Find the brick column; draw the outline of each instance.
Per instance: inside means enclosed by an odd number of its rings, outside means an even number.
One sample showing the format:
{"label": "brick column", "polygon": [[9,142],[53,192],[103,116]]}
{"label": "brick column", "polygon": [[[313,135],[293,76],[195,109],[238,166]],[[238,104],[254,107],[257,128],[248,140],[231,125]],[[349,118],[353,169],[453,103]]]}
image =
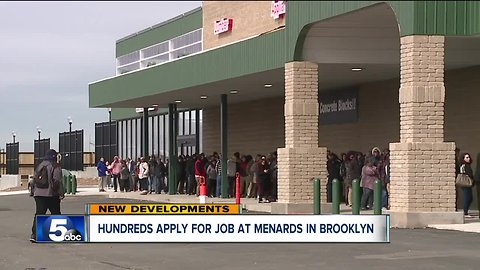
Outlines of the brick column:
{"label": "brick column", "polygon": [[[324,191],[327,179],[326,164],[326,148],[320,148],[318,142],[318,118],[319,114],[318,93],[318,64],[309,62],[290,62],[285,65],[285,148],[278,148],[278,203],[283,205],[279,211],[279,204],[272,206],[272,212],[292,213],[313,212],[313,182],[309,180],[313,177],[319,177],[322,182],[322,187]],[[322,195],[322,200],[326,201],[326,195]]]}
{"label": "brick column", "polygon": [[400,110],[400,143],[391,143],[391,178],[390,199],[392,219],[392,226],[410,228],[442,223],[456,223],[463,222],[463,217],[455,212],[455,191],[454,180],[455,176],[454,143],[444,142],[444,106],[445,98],[444,75],[444,36],[408,36],[401,38],[401,74],[399,94]]}

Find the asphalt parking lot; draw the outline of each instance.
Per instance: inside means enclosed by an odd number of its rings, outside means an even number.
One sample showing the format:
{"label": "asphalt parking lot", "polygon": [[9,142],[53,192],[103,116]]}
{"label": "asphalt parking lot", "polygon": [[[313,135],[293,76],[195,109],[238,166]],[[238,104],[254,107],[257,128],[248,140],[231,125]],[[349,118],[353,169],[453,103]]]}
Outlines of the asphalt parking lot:
{"label": "asphalt parking lot", "polygon": [[[24,193],[23,195],[0,196],[0,269],[173,269],[277,269],[353,269],[357,270],[390,269],[478,269],[480,262],[480,234],[429,229],[407,230],[391,229],[391,244],[100,244],[96,243],[84,244],[37,244],[28,242],[34,209],[34,200]],[[66,198],[62,204],[62,214],[84,214],[86,203],[103,202],[136,202],[128,199],[109,199],[104,196],[74,196]]]}

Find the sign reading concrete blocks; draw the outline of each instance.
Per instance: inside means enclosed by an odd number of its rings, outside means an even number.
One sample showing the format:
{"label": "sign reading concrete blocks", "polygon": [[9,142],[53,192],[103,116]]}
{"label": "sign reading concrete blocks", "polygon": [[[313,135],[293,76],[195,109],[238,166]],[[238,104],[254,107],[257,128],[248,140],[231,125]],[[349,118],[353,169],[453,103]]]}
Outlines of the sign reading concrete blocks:
{"label": "sign reading concrete blocks", "polygon": [[349,123],[353,123],[358,121],[358,89],[350,89],[348,90],[344,90],[332,91],[324,93],[320,92],[319,95],[319,124],[322,125],[332,124]]}

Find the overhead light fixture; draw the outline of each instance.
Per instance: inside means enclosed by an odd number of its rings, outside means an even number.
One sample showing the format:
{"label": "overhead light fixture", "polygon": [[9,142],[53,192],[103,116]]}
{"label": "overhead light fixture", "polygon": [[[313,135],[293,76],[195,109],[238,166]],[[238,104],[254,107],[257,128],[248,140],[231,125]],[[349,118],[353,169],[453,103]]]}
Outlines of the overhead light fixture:
{"label": "overhead light fixture", "polygon": [[158,107],[160,105],[156,104],[153,104],[150,106],[154,107]]}
{"label": "overhead light fixture", "polygon": [[238,92],[238,90],[232,90],[231,89],[230,94],[237,94]]}
{"label": "overhead light fixture", "polygon": [[203,99],[207,99],[209,97],[205,95],[203,95],[199,98]]}
{"label": "overhead light fixture", "polygon": [[181,103],[183,101],[179,100],[175,100],[176,103]]}
{"label": "overhead light fixture", "polygon": [[264,84],[265,89],[266,88],[269,88],[273,86],[272,84]]}
{"label": "overhead light fixture", "polygon": [[351,68],[351,70],[357,72],[357,71],[361,71],[364,69],[362,68]]}

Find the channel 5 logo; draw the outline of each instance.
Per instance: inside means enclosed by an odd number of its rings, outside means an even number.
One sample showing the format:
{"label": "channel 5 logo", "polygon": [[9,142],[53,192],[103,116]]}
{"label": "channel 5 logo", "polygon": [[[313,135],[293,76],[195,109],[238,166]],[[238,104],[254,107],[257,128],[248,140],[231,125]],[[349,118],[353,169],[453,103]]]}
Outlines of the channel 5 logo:
{"label": "channel 5 logo", "polygon": [[38,215],[37,218],[36,228],[37,232],[37,242],[85,242],[85,216],[63,215],[42,216]]}

